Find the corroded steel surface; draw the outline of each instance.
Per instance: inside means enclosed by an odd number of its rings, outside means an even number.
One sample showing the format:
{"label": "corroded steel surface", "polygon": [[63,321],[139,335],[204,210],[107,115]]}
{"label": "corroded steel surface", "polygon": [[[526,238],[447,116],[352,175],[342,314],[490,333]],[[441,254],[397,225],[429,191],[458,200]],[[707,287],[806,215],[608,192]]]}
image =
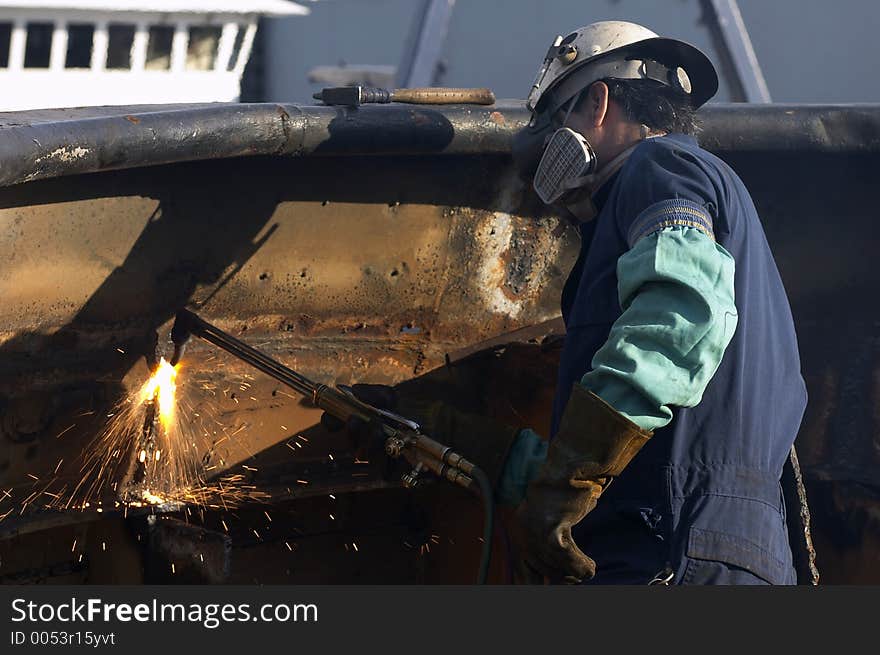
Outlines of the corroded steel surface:
{"label": "corroded steel surface", "polygon": [[[384,154],[389,155],[468,155],[508,154],[512,135],[527,123],[528,115],[521,101],[504,100],[493,106],[449,106],[442,108],[400,104],[351,108],[281,104],[232,104],[111,107],[42,110],[0,114],[0,129],[4,137],[0,144],[0,184],[6,185],[66,175],[180,162],[262,155],[283,156]],[[868,105],[818,105],[710,105],[700,110],[705,124],[703,141],[712,150],[747,152],[877,153],[880,148],[880,108]]]}
{"label": "corroded steel surface", "polygon": [[[517,108],[384,109],[345,110],[262,106],[177,108],[174,121],[163,108],[97,111],[44,112],[0,118],[5,182],[34,181],[0,188],[0,491],[0,514],[16,511],[0,523],[0,575],[9,580],[157,580],[167,578],[167,552],[190,552],[167,541],[143,552],[150,535],[144,514],[44,514],[36,497],[22,514],[17,508],[51,477],[76,479],[75,460],[120,399],[146,379],[145,353],[169,350],[168,332],[175,310],[190,303],[208,320],[320,382],[398,382],[515,424],[546,430],[558,356],[558,299],[577,248],[576,233],[541,210],[512,172],[504,149],[524,116]],[[873,582],[880,576],[872,545],[880,538],[877,342],[876,271],[873,261],[874,183],[878,169],[877,108],[717,108],[706,112],[706,142],[734,166],[752,191],[791,298],[811,401],[797,444],[812,509],[819,568],[825,582]],[[205,576],[243,582],[326,580],[469,581],[476,565],[479,510],[456,490],[430,489],[415,495],[401,492],[382,462],[355,463],[349,444],[317,426],[319,415],[270,381],[199,342],[192,344],[181,375],[181,392],[194,412],[212,416],[227,429],[198,445],[216,472],[237,472],[268,493],[268,508],[249,505],[229,527],[232,541],[228,562]],[[399,544],[428,540],[435,529],[442,533],[429,567],[423,553],[387,567]],[[119,558],[141,563],[137,572],[103,564],[101,545],[112,532]],[[331,493],[350,504],[349,520],[322,505]],[[351,542],[372,539],[376,547],[355,566]],[[294,537],[308,566],[286,566]],[[206,529],[220,531],[226,512],[209,512]],[[39,562],[21,554],[50,540]]]}
{"label": "corroded steel surface", "polygon": [[[418,376],[452,396],[461,385],[429,375],[444,365],[446,355],[499,334],[554,318],[564,273],[576,250],[574,234],[560,232],[556,218],[533,215],[521,185],[493,158],[399,159],[258,159],[167,166],[36,182],[0,190],[1,249],[7,263],[0,272],[3,375],[0,379],[3,410],[0,486],[29,507],[0,523],[6,546],[20,545],[45,526],[61,532],[101,519],[94,511],[45,514],[31,494],[55,477],[54,488],[77,483],[79,454],[102,428],[118,401],[143,383],[148,373],[144,357],[155,345],[168,354],[168,334],[174,311],[189,302],[207,319],[316,380],[340,383],[363,381],[398,383]],[[190,410],[224,426],[197,444],[213,475],[236,472],[269,494],[270,513],[332,494],[341,500],[356,492],[395,486],[402,469],[389,474],[381,461],[356,463],[343,436],[327,434],[317,425],[319,415],[282,387],[200,342],[191,343],[179,380],[179,394]],[[336,558],[347,554],[338,511],[332,524],[287,530],[277,553],[291,554],[284,543],[297,537],[302,560],[310,538],[340,542],[327,561],[326,580],[344,580],[328,574]],[[264,541],[245,544],[242,536],[252,534],[226,512],[208,512],[210,521],[225,520],[235,535],[229,580],[248,581],[238,548],[256,548],[273,534],[254,524]],[[459,511],[469,516],[474,535],[459,551],[466,560],[478,546],[480,508],[468,498],[458,498]],[[358,517],[376,531],[411,532],[401,510],[390,521],[379,521],[375,514]],[[462,364],[454,370],[469,382],[463,394],[476,410],[487,406],[471,392],[478,379]],[[475,565],[446,566],[446,580],[470,581]],[[139,511],[124,519],[105,497],[105,512],[124,524],[144,520]],[[156,577],[155,546],[144,564],[148,580]],[[277,580],[313,580],[322,573],[299,569],[304,576]],[[385,569],[366,566],[365,580]],[[369,550],[369,529],[360,546]],[[15,505],[7,498],[0,515]]]}

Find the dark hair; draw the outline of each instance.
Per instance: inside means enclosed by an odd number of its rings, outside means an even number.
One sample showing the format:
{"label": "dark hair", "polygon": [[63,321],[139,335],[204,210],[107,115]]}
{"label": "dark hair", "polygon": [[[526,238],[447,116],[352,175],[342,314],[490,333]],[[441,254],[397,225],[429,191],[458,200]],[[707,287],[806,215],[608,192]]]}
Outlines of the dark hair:
{"label": "dark hair", "polygon": [[[619,105],[628,120],[647,126],[650,130],[695,135],[701,130],[700,122],[688,96],[682,92],[654,80],[643,79],[633,80],[603,79],[609,89],[609,98]],[[586,98],[586,94],[582,94],[582,103]]]}

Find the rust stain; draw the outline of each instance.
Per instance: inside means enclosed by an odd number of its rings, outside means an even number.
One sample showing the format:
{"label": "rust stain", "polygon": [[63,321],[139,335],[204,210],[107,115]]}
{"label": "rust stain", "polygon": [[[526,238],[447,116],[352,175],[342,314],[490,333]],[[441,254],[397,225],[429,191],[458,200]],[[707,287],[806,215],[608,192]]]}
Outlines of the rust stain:
{"label": "rust stain", "polygon": [[142,121],[136,117],[131,115],[127,115],[126,117],[125,115],[125,119],[134,124],[138,124]]}
{"label": "rust stain", "polygon": [[501,112],[494,111],[490,113],[489,118],[491,121],[497,125],[502,126],[506,124],[506,120],[504,116]]}

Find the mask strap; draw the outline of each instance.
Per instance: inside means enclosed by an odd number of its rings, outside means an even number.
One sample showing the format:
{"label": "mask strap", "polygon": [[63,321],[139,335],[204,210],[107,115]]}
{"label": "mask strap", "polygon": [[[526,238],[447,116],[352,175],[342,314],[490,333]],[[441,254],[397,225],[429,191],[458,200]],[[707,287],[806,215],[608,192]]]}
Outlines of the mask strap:
{"label": "mask strap", "polygon": [[585,89],[581,89],[574,97],[569,105],[562,123],[562,128],[566,127],[566,125],[571,113],[575,107],[578,103]]}

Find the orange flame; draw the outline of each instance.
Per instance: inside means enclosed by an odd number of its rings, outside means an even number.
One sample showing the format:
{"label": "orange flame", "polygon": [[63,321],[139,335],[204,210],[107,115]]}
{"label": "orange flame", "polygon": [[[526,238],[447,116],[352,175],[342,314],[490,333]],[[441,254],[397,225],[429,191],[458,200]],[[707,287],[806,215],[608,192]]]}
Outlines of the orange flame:
{"label": "orange flame", "polygon": [[179,366],[171,366],[163,357],[160,361],[158,368],[148,381],[141,387],[140,398],[141,404],[155,400],[158,406],[160,419],[163,427],[168,429],[173,422],[176,404],[175,395],[177,387],[176,380]]}

